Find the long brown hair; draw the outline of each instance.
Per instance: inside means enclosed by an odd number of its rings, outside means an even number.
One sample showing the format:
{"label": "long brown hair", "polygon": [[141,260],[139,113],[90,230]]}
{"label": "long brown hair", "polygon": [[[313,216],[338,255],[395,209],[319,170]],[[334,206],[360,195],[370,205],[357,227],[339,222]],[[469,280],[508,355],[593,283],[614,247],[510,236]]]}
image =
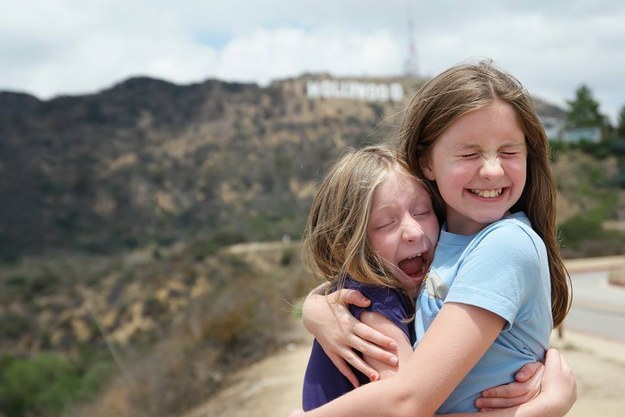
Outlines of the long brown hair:
{"label": "long brown hair", "polygon": [[416,94],[409,106],[400,134],[400,151],[412,172],[430,186],[434,205],[441,222],[444,218],[445,204],[435,183],[427,179],[421,167],[422,158],[429,159],[433,147],[440,135],[456,120],[463,115],[492,103],[496,99],[508,103],[515,109],[520,126],[524,132],[527,149],[527,180],[521,197],[511,209],[512,212],[523,211],[529,218],[533,228],[543,240],[547,250],[551,280],[551,299],[554,328],[562,323],[570,308],[572,297],[570,279],[559,250],[556,225],[556,182],[550,165],[548,140],[542,124],[535,110],[530,95],[515,77],[499,69],[489,60],[482,60],[475,63],[465,63],[450,68],[427,82]]}
{"label": "long brown hair", "polygon": [[348,275],[359,282],[375,285],[403,289],[399,282],[371,248],[366,237],[371,203],[375,189],[384,179],[387,174],[394,170],[413,177],[403,162],[397,158],[397,153],[382,145],[365,147],[359,150],[350,149],[344,156],[337,161],[325,176],[313,201],[304,234],[302,260],[316,277],[331,282],[333,288],[341,287],[343,279]]}

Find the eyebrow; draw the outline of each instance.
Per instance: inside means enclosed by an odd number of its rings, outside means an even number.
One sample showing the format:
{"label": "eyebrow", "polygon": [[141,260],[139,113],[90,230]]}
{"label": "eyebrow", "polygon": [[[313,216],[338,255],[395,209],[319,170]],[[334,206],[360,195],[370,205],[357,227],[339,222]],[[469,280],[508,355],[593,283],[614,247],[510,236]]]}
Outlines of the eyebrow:
{"label": "eyebrow", "polygon": [[[454,150],[458,150],[458,151],[470,149],[478,149],[482,147],[479,144],[475,143],[468,143],[464,144],[458,145],[452,148]],[[525,141],[510,141],[512,142],[507,142],[498,147],[501,148],[510,148],[514,147],[519,148],[526,146],[526,145]]]}

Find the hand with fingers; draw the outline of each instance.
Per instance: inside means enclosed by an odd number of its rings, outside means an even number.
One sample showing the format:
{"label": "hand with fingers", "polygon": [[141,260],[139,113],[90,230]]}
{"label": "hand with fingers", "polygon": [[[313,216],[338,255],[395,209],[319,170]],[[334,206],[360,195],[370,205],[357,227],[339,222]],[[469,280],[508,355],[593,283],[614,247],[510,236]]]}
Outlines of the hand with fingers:
{"label": "hand with fingers", "polygon": [[540,362],[532,362],[525,365],[516,373],[514,382],[489,389],[482,392],[482,396],[477,399],[475,403],[477,408],[481,411],[489,411],[497,409],[513,407],[527,402],[535,397],[539,394],[545,366]]}
{"label": "hand with fingers", "polygon": [[563,416],[570,410],[577,398],[577,386],[575,377],[568,363],[558,350],[554,349],[549,349],[546,356],[544,373],[541,385],[541,391],[540,396],[544,396],[550,399],[554,408],[553,415],[559,416]]}
{"label": "hand with fingers", "polygon": [[570,367],[562,355],[555,349],[550,349],[547,353],[544,366],[541,362],[534,362],[526,365],[517,372],[515,382],[490,389],[483,392],[481,398],[476,399],[476,406],[482,411],[491,411],[515,406],[528,403],[535,399],[546,403],[544,416],[564,416],[575,402],[577,395],[576,381]]}
{"label": "hand with fingers", "polygon": [[526,365],[517,373],[517,382],[487,390],[482,395],[486,395],[476,401],[481,411],[488,411],[487,415],[495,417],[506,417],[510,416],[521,417],[564,417],[572,407],[577,397],[577,389],[576,380],[570,367],[560,352],[555,349],[548,349],[544,365],[537,362]]}
{"label": "hand with fingers", "polygon": [[377,371],[366,363],[356,352],[365,353],[370,357],[393,366],[397,366],[398,360],[396,353],[397,343],[393,339],[366,325],[354,317],[350,312],[347,306],[351,304],[361,307],[367,307],[371,302],[356,290],[343,289],[327,295],[323,287],[319,287],[308,296],[303,306],[303,321],[306,328],[317,340],[334,365],[355,387],[359,386],[358,380],[349,365],[366,375],[372,380],[378,379],[379,375]]}

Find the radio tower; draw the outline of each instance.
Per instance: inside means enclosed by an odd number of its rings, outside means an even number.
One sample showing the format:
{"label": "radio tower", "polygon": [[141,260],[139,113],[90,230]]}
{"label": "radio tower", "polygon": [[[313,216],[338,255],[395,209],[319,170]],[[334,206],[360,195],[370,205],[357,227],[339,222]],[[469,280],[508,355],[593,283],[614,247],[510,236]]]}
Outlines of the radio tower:
{"label": "radio tower", "polygon": [[408,53],[404,65],[404,75],[408,77],[415,77],[419,75],[418,66],[416,47],[414,39],[414,34],[413,11],[411,5],[410,0],[406,1],[407,10],[406,14],[408,18],[407,26],[408,48]]}

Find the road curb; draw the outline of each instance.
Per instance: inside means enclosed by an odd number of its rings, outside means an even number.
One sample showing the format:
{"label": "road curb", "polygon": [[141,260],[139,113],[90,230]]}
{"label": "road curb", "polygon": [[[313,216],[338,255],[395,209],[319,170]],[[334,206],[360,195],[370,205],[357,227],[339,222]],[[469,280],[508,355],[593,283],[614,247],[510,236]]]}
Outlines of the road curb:
{"label": "road curb", "polygon": [[597,272],[598,271],[610,271],[625,268],[625,256],[607,256],[609,257],[589,258],[585,258],[565,259],[564,263],[569,273]]}

